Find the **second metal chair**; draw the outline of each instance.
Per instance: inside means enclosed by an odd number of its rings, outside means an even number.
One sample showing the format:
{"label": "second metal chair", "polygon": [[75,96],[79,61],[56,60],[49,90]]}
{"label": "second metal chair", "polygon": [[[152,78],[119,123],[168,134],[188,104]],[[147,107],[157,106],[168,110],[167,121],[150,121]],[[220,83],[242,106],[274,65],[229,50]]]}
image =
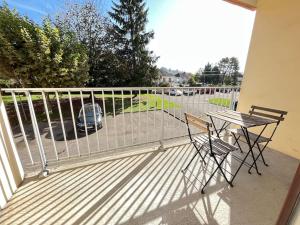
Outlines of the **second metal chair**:
{"label": "second metal chair", "polygon": [[[259,153],[255,159],[256,162],[260,156],[265,166],[268,166],[263,155],[263,152],[266,148],[269,143],[272,139],[280,123],[280,122],[284,120],[284,116],[288,113],[285,111],[274,109],[268,108],[252,105],[250,111],[249,110],[249,115],[257,116],[274,120],[276,121],[276,124],[269,137],[261,136],[251,132],[249,132],[249,139],[255,143]],[[240,138],[241,137],[245,136],[245,134],[242,129],[229,129],[229,130],[233,136],[240,150],[242,151],[242,149],[239,142]],[[248,170],[249,174],[254,164],[254,162]],[[264,144],[261,148],[260,144]]]}

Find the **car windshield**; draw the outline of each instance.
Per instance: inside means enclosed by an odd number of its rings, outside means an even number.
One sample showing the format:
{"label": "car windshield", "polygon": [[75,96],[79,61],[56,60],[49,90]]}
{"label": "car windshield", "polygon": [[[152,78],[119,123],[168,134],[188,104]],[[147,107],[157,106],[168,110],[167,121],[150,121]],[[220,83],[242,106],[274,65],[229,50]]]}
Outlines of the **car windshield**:
{"label": "car windshield", "polygon": [[[94,117],[94,113],[93,106],[91,105],[84,105],[84,109],[86,117]],[[97,117],[99,115],[101,111],[100,112],[100,107],[97,105],[95,105],[95,113]],[[79,115],[81,118],[83,114],[83,110],[81,108]]]}

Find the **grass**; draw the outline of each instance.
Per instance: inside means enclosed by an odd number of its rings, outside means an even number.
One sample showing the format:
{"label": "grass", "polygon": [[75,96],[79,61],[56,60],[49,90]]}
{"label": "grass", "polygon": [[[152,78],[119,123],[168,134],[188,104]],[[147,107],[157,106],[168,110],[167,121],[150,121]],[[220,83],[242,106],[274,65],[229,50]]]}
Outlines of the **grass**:
{"label": "grass", "polygon": [[231,104],[231,100],[227,98],[211,98],[210,100],[209,98],[209,103],[212,104],[221,106],[226,107],[228,107],[229,108]]}
{"label": "grass", "polygon": [[180,105],[175,103],[176,102],[169,101],[165,99],[164,98],[164,102],[161,97],[150,94],[142,94],[139,102],[139,96],[136,97],[136,104],[134,104],[131,108],[131,105],[123,110],[126,112],[136,112],[143,111],[152,110],[156,108],[158,110],[165,109],[163,110],[172,109],[178,109],[181,107]]}
{"label": "grass", "polygon": [[[104,94],[106,114],[110,115],[123,113],[123,107],[124,109],[124,113],[137,112],[141,112],[150,111],[155,109],[157,110],[180,109],[182,106],[166,99],[163,100],[161,96],[150,94],[133,95],[127,94],[122,95],[120,94]],[[46,117],[43,104],[39,104],[38,101],[42,101],[42,97],[41,94],[31,94],[37,118],[42,121],[46,121]],[[69,96],[65,94],[60,96],[60,102],[62,113],[64,118],[68,118],[71,117],[70,105],[68,100]],[[81,107],[80,94],[72,94],[72,98],[74,114],[77,116]],[[50,97],[53,110],[52,109],[51,119],[59,119],[59,114],[56,101],[55,95],[51,94]],[[16,98],[18,102],[23,101],[21,102],[25,103],[24,108],[29,117],[30,117],[28,108],[27,104],[27,96],[18,96],[17,94]],[[103,110],[102,94],[95,94],[95,102],[97,102]],[[6,104],[11,106],[13,102],[12,96],[3,96],[3,99]],[[90,95],[88,94],[83,94],[84,102],[86,103],[92,101],[89,99]],[[23,111],[21,111],[23,116]]]}
{"label": "grass", "polygon": [[[3,96],[2,97],[2,98],[4,102],[4,103],[8,104],[13,103],[13,100],[11,95],[5,95]],[[16,99],[19,103],[20,99],[22,101],[26,101],[27,103],[27,98],[26,96],[22,96],[20,95],[19,97],[16,93]],[[38,100],[42,100],[42,96],[40,95],[31,95],[33,101]]]}
{"label": "grass", "polygon": [[[4,103],[8,104],[13,103],[13,99],[11,95],[5,95],[1,97],[3,98]],[[42,100],[42,95],[40,94],[32,94],[31,96],[33,101],[40,100]],[[16,94],[16,98],[19,103],[19,101],[23,101],[27,102],[27,97],[22,95],[20,95],[20,96]],[[67,99],[70,97],[67,95],[60,95],[60,99]],[[72,98],[80,98],[80,94],[72,94]],[[112,98],[112,94],[104,94],[104,97],[107,98]],[[120,94],[114,94],[114,97],[116,98],[120,98],[123,96]],[[135,96],[133,95],[124,95],[123,94],[124,98],[129,98]],[[102,94],[95,94],[95,97],[98,98],[102,98]],[[50,94],[50,99],[55,99],[55,95],[54,94]],[[83,98],[87,98],[91,95],[87,94],[83,94]]]}

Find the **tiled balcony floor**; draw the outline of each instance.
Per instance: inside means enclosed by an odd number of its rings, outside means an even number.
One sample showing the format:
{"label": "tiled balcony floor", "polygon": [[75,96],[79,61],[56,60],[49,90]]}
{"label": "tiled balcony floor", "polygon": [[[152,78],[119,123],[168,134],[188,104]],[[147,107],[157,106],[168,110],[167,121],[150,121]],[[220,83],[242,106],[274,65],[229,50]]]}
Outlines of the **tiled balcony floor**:
{"label": "tiled balcony floor", "polygon": [[[199,159],[192,164],[184,176],[180,171],[196,151],[188,144],[179,146],[171,147],[163,151],[154,151],[117,158],[106,161],[52,173],[47,178],[33,179],[25,181],[5,209],[1,211],[0,224],[117,224],[122,225],[155,224],[181,225],[188,224],[206,224],[213,225],[217,224],[244,225],[273,225],[277,218],[289,186],[299,161],[274,151],[266,151],[266,157],[271,167],[266,167],[259,163],[259,168],[264,173],[261,177],[255,173],[248,175],[246,167],[242,168],[236,180],[234,188],[229,188],[220,175],[216,175],[206,190],[206,194],[202,195],[200,191],[200,182],[203,178],[203,171],[212,171],[212,161],[205,168]],[[226,165],[228,170],[234,171],[239,163],[230,158]]]}

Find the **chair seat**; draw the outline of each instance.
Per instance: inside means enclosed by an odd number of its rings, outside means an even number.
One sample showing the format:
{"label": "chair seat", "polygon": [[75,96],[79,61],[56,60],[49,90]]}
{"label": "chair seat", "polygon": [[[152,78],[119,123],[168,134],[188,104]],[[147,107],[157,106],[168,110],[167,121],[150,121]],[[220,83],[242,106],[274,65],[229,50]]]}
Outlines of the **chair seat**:
{"label": "chair seat", "polygon": [[[240,127],[239,129],[229,129],[230,132],[236,134],[240,136],[245,136],[243,131]],[[261,135],[257,141],[257,143],[261,143],[270,141],[272,139],[262,136]],[[249,136],[250,140],[255,141],[257,139],[258,135],[254,133],[248,131]]]}
{"label": "chair seat", "polygon": [[[230,152],[238,150],[238,147],[232,145],[222,140],[217,137],[211,136],[212,146],[212,151],[217,155],[224,155]],[[210,148],[209,143],[209,139],[208,135],[201,135],[193,137],[194,140],[201,145],[205,145],[204,146],[208,152]]]}

